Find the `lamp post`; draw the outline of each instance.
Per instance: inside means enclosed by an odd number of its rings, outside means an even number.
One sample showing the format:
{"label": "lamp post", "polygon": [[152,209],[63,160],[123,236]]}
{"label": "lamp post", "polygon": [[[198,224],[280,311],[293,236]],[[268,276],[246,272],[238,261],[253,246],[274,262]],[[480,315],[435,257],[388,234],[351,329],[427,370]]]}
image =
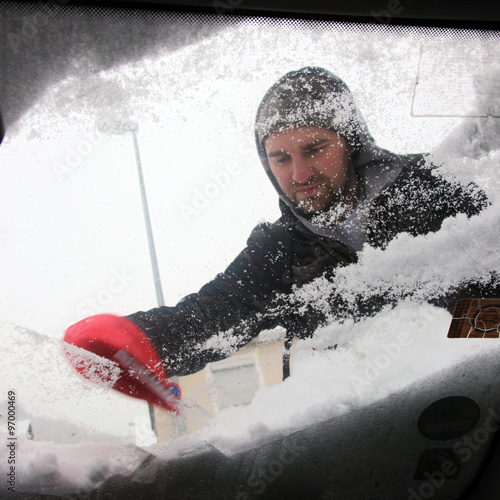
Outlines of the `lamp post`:
{"label": "lamp post", "polygon": [[116,135],[122,135],[130,132],[133,138],[134,147],[141,199],[149,251],[156,296],[158,306],[163,306],[164,304],[161,282],[152,230],[148,204],[146,194],[138,143],[137,137],[138,125],[136,122],[128,120],[111,120],[107,121],[98,122],[98,130],[104,133]]}
{"label": "lamp post", "polygon": [[[137,137],[138,125],[136,122],[129,120],[105,120],[97,122],[97,127],[100,132],[111,135],[122,135],[127,133],[131,133],[133,140],[141,199],[144,219],[147,236],[150,259],[156,295],[157,303],[159,307],[164,305],[163,295],[154,241],[151,224],[148,204],[147,200]],[[156,430],[154,410],[153,406],[149,403],[149,414],[152,428],[156,435]]]}

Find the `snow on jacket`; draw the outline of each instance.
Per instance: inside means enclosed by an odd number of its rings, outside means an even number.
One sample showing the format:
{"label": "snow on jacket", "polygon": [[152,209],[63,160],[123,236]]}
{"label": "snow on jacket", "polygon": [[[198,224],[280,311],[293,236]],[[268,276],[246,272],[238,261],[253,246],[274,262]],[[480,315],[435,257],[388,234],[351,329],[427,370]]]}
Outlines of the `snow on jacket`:
{"label": "snow on jacket", "polygon": [[[144,330],[159,352],[169,375],[185,375],[202,369],[206,364],[226,357],[258,335],[263,330],[282,325],[290,335],[309,336],[326,318],[312,305],[306,313],[287,299],[295,289],[321,276],[332,277],[338,267],[356,263],[358,249],[334,227],[329,227],[327,213],[316,216],[304,213],[282,193],[270,170],[263,147],[262,113],[267,104],[290,79],[313,75],[318,77],[342,97],[341,102],[348,111],[342,115],[344,122],[334,124],[349,140],[354,149],[353,159],[364,196],[358,211],[363,222],[364,244],[384,248],[397,234],[405,232],[415,236],[439,230],[444,219],[462,213],[472,216],[480,212],[487,204],[486,196],[474,186],[464,186],[436,175],[432,166],[427,163],[424,155],[396,155],[377,147],[353,102],[350,92],[340,79],[320,68],[306,68],[286,75],[273,86],[265,96],[257,113],[256,140],[262,163],[280,197],[281,217],[276,222],[259,224],[251,233],[246,246],[225,271],[194,294],[188,295],[174,307],[161,307],[127,317]],[[345,308],[342,299],[333,295],[331,317],[358,317],[378,311],[385,303],[382,297],[358,304],[355,308]],[[299,121],[293,127],[307,124]],[[274,123],[273,130],[282,125]]]}

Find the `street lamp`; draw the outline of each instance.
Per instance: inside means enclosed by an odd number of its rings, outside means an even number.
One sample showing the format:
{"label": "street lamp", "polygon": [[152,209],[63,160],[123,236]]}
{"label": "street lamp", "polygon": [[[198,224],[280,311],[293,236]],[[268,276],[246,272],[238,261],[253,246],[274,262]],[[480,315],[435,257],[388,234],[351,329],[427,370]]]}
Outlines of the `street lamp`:
{"label": "street lamp", "polygon": [[161,283],[151,223],[147,199],[145,191],[145,187],[137,137],[138,125],[136,122],[129,120],[105,120],[98,122],[97,126],[98,130],[104,133],[112,135],[122,135],[130,132],[132,134],[134,146],[141,198],[149,251],[155,289],[157,302],[159,307],[164,305],[164,302]]}
{"label": "street lamp", "polygon": [[[140,192],[149,251],[155,289],[157,302],[159,307],[164,305],[163,295],[152,229],[144,182],[137,138],[138,126],[136,122],[129,120],[104,120],[97,123],[97,127],[100,132],[111,135],[122,135],[128,133],[132,133],[137,168]],[[155,419],[153,406],[149,403],[149,412],[152,428],[156,431]]]}

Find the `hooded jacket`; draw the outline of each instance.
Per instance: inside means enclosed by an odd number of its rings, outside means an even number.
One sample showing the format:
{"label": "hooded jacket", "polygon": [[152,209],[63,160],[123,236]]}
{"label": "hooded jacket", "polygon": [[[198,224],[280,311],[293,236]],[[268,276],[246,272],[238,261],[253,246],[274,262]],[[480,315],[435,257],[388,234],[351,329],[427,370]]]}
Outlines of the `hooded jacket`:
{"label": "hooded jacket", "polygon": [[[262,164],[279,195],[282,215],[276,222],[259,224],[251,233],[246,246],[226,270],[194,294],[188,295],[174,307],[162,307],[127,316],[146,333],[160,354],[170,375],[186,375],[202,369],[206,364],[226,357],[258,335],[263,330],[280,325],[286,328],[289,337],[310,335],[326,318],[312,304],[305,311],[288,300],[294,290],[321,276],[332,277],[338,267],[356,263],[357,252],[363,244],[384,248],[398,233],[406,232],[416,236],[438,230],[445,218],[461,213],[471,216],[480,212],[487,204],[486,196],[474,186],[464,186],[439,177],[423,155],[397,155],[377,147],[345,83],[322,68],[304,68],[284,75],[267,93],[258,107],[255,130],[256,142]],[[282,192],[270,169],[264,149],[265,138],[272,132],[309,125],[314,125],[337,131],[344,136],[353,149],[352,157],[363,196],[353,216],[348,218],[342,226],[328,224],[328,213],[317,215],[305,213]],[[385,303],[383,299],[361,302],[354,308],[347,308],[340,297],[331,295],[332,317],[360,317],[378,311]],[[350,225],[355,227],[357,236],[353,239]]]}

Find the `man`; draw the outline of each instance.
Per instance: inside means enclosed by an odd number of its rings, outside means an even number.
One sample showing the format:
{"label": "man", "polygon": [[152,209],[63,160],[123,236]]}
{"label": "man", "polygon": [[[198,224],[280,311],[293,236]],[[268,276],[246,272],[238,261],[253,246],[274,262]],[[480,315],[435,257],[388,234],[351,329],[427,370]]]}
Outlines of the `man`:
{"label": "man", "polygon": [[[311,335],[326,317],[311,304],[306,311],[288,300],[293,290],[321,276],[331,278],[338,267],[356,262],[358,253],[365,244],[383,248],[400,232],[416,235],[438,230],[445,218],[461,213],[471,216],[480,212],[487,204],[486,195],[473,187],[447,181],[434,174],[422,155],[400,156],[379,148],[371,137],[347,87],[340,79],[322,68],[305,68],[286,74],[267,92],[257,112],[255,132],[258,151],[263,165],[280,198],[281,218],[275,222],[258,225],[249,237],[246,247],[226,269],[197,293],[187,296],[174,307],[162,307],[103,322],[90,318],[68,329],[66,341],[92,349],[92,342],[105,334],[117,339],[125,329],[135,335],[145,334],[158,353],[169,375],[184,375],[198,371],[207,363],[226,357],[266,329],[281,325],[287,329],[287,337]],[[360,301],[353,309],[332,291],[330,299],[333,317],[358,317],[378,311],[385,304],[383,299]],[[288,369],[285,363],[284,376]]]}

